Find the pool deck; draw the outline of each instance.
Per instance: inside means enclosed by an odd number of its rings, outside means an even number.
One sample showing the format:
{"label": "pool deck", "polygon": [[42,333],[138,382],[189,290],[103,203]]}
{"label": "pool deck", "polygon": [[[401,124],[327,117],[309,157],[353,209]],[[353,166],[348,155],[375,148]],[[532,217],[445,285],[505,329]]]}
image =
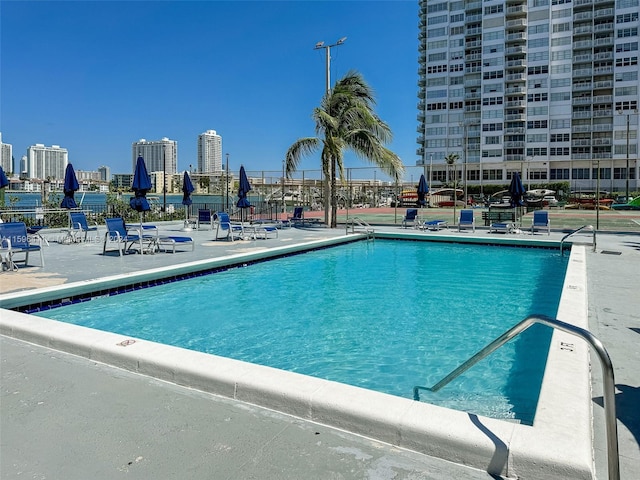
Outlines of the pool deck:
{"label": "pool deck", "polygon": [[[485,472],[449,462],[263,408],[190,389],[6,336],[0,336],[1,387],[0,450],[0,478],[20,478],[111,479],[121,474],[134,478],[162,478],[359,479],[366,478],[431,479],[454,478],[483,479],[498,478]],[[621,479],[634,479],[640,476],[640,342],[640,300],[637,275],[640,270],[640,235],[599,233],[596,253],[587,248],[588,309],[590,330],[605,344],[615,369]],[[38,255],[31,254],[30,266],[0,275],[0,295],[37,288],[52,289],[75,282],[89,282],[102,277],[129,274],[236,254],[258,253],[288,245],[343,236],[344,229],[285,229],[275,238],[236,242],[214,241],[212,231],[182,232],[178,223],[160,225],[161,234],[193,236],[196,249],[150,255],[102,255],[102,228],[98,241],[67,245],[55,243],[60,234],[52,231],[44,234],[51,244],[44,247],[45,267],[40,268]],[[593,381],[594,422],[597,478],[606,478],[606,453],[600,372],[594,360]],[[422,235],[491,239],[498,243],[511,238],[544,242],[561,240],[563,232],[509,234],[489,232],[479,227],[474,234],[470,229],[418,232]],[[376,232],[399,232],[399,227],[376,227]],[[575,238],[588,243],[591,233]]]}

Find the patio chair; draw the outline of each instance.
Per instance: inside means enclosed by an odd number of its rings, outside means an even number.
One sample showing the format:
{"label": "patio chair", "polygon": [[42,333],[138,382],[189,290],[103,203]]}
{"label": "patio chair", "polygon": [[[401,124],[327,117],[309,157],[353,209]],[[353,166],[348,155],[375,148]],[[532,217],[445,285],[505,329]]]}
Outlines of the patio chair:
{"label": "patio chair", "polygon": [[[70,212],[70,218],[71,226],[70,235],[74,241],[86,241],[89,232],[98,232],[98,225],[94,221],[94,225],[89,226],[86,216],[84,212]],[[96,237],[97,240],[97,234]]]}
{"label": "patio chair", "polygon": [[244,238],[244,228],[242,224],[236,223],[232,223],[230,219],[228,214],[224,212],[219,212],[216,214],[217,218],[217,224],[215,240],[222,238],[230,239],[233,243],[235,237],[242,239]]}
{"label": "patio chair", "polygon": [[121,256],[131,248],[134,243],[139,243],[141,253],[143,249],[142,241],[142,237],[139,229],[134,229],[126,226],[124,219],[120,217],[114,218],[106,218],[105,221],[107,229],[104,240],[103,249],[103,256],[106,252],[108,242],[115,243]]}
{"label": "patio chair", "polygon": [[293,215],[286,220],[290,223],[290,224],[299,222],[304,223],[304,207],[302,206],[297,206],[295,207],[294,208]]}
{"label": "patio chair", "polygon": [[475,219],[473,210],[468,209],[464,209],[460,211],[460,215],[458,225],[458,232],[463,228],[472,228],[472,231],[475,232]]}
{"label": "patio chair", "polygon": [[161,250],[167,252],[171,249],[172,253],[176,253],[176,246],[191,245],[191,251],[194,251],[194,243],[193,238],[184,236],[159,236],[157,240],[157,244],[159,252]]}
{"label": "patio chair", "polygon": [[431,230],[438,231],[442,228],[448,228],[448,226],[447,221],[443,220],[429,220],[431,221],[426,221],[419,225],[419,228],[423,230]]}
{"label": "patio chair", "polygon": [[532,213],[534,213],[532,221],[531,232],[533,235],[536,228],[546,229],[549,236],[550,234],[550,222],[549,218],[548,211],[544,210],[537,210]]}
{"label": "patio chair", "polygon": [[410,225],[415,228],[418,224],[418,209],[407,209],[404,217],[402,221],[402,227],[407,229],[409,225]]}
{"label": "patio chair", "polygon": [[213,219],[211,210],[207,209],[198,209],[198,216],[196,224],[196,229],[199,230],[201,224],[204,225],[208,224],[210,230],[213,230],[214,219]]}
{"label": "patio chair", "polygon": [[25,257],[23,261],[26,267],[28,264],[29,253],[37,251],[40,253],[41,266],[44,267],[44,263],[43,252],[41,246],[33,244],[30,241],[25,222],[8,222],[0,224],[0,239],[5,240],[4,244],[6,252],[6,257],[7,263],[13,271],[16,261],[13,256],[17,253],[24,253]]}

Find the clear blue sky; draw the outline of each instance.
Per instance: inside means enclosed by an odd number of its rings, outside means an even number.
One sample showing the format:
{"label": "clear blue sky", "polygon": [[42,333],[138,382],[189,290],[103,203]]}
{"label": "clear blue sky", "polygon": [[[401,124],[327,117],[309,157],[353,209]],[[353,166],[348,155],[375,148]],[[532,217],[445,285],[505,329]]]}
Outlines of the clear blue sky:
{"label": "clear blue sky", "polygon": [[[131,172],[131,144],[139,139],[158,140],[165,136],[178,142],[178,170],[197,164],[197,135],[209,129],[216,130],[223,138],[223,155],[229,153],[230,170],[237,171],[242,163],[251,172],[262,170],[280,171],[286,149],[299,137],[316,135],[311,115],[325,91],[325,51],[312,48],[319,40],[329,44],[346,35],[345,45],[331,49],[331,83],[355,68],[376,91],[378,115],[390,125],[395,137],[389,146],[409,166],[416,165],[418,1],[398,1],[21,1],[0,1],[1,37],[0,129],[4,142],[12,144],[17,162],[32,144],[59,145],[69,150],[69,159],[77,170],[95,170],[101,165],[110,166],[113,174]],[[319,169],[318,155],[303,161],[301,169]],[[366,162],[348,154],[347,167],[367,166]]]}

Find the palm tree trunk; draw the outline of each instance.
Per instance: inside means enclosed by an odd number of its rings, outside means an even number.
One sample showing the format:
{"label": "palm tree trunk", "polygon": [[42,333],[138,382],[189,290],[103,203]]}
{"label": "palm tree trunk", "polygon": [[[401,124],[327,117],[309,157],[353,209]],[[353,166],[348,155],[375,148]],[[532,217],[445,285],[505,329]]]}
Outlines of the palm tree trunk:
{"label": "palm tree trunk", "polygon": [[335,159],[332,159],[330,168],[331,172],[330,185],[331,183],[331,209],[330,222],[329,224],[331,228],[337,228],[337,203],[336,180],[336,163]]}

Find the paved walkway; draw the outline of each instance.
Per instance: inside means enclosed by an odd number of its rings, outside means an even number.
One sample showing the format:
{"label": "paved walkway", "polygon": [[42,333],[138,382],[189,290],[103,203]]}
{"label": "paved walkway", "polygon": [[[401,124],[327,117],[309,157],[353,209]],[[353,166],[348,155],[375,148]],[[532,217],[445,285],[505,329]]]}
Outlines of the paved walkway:
{"label": "paved walkway", "polygon": [[[444,479],[495,479],[487,473],[399,449],[382,443],[259,408],[172,385],[52,350],[0,336],[1,387],[0,446],[0,478],[18,478],[111,479],[124,474],[130,478],[311,479]],[[622,479],[629,480],[640,477],[640,417],[637,407],[640,402],[640,310],[637,282],[640,265],[640,235],[598,235],[598,251],[587,256],[590,322],[593,332],[605,343],[614,364],[618,393],[616,398]],[[27,267],[16,273],[0,274],[0,291],[5,292],[91,279],[95,277],[128,272],[283,245],[344,234],[342,229],[282,230],[278,239],[235,242],[213,242],[212,231],[181,233],[194,236],[196,250],[152,255],[103,256],[101,243],[63,245],[52,242],[45,250],[45,268]],[[594,365],[594,403],[598,478],[607,478],[599,369]],[[179,234],[180,224],[161,225],[165,233]],[[505,236],[479,229],[478,236]],[[548,238],[558,240],[562,234],[554,231]],[[57,233],[48,232],[53,241]]]}

